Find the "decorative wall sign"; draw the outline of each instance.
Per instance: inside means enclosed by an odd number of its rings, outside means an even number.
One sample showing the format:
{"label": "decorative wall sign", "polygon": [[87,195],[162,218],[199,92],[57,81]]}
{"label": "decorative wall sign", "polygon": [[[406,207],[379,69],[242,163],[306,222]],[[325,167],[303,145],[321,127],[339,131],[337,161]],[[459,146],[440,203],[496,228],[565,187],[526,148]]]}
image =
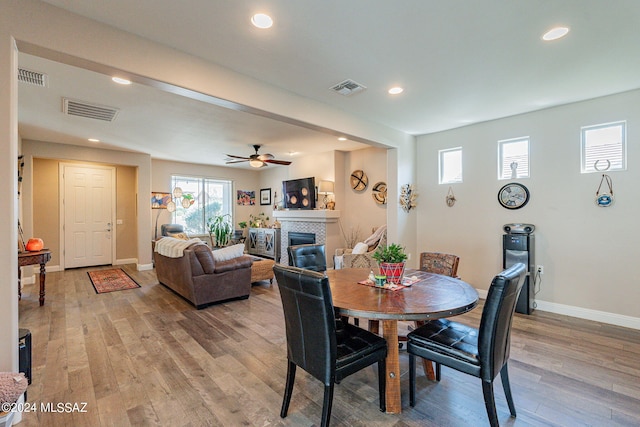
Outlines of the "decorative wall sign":
{"label": "decorative wall sign", "polygon": [[417,194],[413,185],[409,184],[401,185],[400,203],[401,207],[407,212],[408,212],[413,208],[417,206],[416,202]]}
{"label": "decorative wall sign", "polygon": [[377,204],[386,204],[387,200],[387,186],[385,182],[378,182],[373,186],[372,191],[372,196],[374,200],[375,200]]}
{"label": "decorative wall sign", "polygon": [[445,200],[448,207],[453,207],[456,201],[456,199],[453,193],[452,187],[450,186],[448,190],[447,196],[446,196]]}
{"label": "decorative wall sign", "polygon": [[350,181],[352,189],[356,191],[361,191],[365,190],[368,184],[368,178],[366,174],[361,170],[356,170],[352,172],[350,177]]}
{"label": "decorative wall sign", "polygon": [[[611,178],[607,175],[603,173],[598,189],[597,189],[595,202],[597,206],[602,207],[608,207],[613,205],[614,201],[613,191],[612,186],[612,182]],[[608,187],[608,191],[601,192],[602,186],[605,181]]]}

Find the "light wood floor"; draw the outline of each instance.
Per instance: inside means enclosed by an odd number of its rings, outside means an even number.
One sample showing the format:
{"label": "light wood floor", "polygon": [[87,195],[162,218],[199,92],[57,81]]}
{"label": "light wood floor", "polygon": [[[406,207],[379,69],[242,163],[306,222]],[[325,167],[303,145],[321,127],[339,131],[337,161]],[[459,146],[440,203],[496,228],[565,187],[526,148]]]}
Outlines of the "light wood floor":
{"label": "light wood floor", "polygon": [[[33,337],[33,382],[28,388],[28,400],[38,406],[38,412],[25,414],[22,426],[241,426],[318,426],[321,417],[322,385],[299,370],[288,418],[278,417],[286,374],[286,347],[282,314],[277,286],[264,283],[254,286],[250,298],[197,310],[156,281],[155,272],[136,272],[132,266],[123,266],[142,286],[138,289],[96,295],[84,268],[47,274],[46,304],[39,308],[36,285],[26,285],[20,305],[20,327],[30,329]],[[532,316],[516,315],[512,337],[510,375],[518,417],[510,418],[499,380],[496,384],[498,417],[503,426],[640,426],[640,331],[570,318],[537,311]],[[387,415],[378,411],[376,372],[374,366],[352,376],[336,386],[332,420],[333,426],[488,426],[479,380],[443,367],[441,383],[428,382],[419,369],[417,405],[412,409],[408,402],[408,356],[401,351],[403,414]],[[76,403],[86,402],[86,413],[41,413],[41,404]],[[478,324],[481,307],[460,318],[473,326]]]}

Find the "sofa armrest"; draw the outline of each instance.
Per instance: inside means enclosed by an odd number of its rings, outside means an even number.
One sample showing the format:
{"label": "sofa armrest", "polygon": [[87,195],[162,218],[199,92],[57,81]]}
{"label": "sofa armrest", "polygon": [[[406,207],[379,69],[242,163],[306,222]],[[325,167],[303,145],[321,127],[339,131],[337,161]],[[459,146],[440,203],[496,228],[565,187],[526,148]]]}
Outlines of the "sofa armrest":
{"label": "sofa armrest", "polygon": [[243,255],[239,257],[224,261],[219,261],[215,262],[215,267],[214,272],[219,273],[244,268],[250,268],[252,264],[253,260],[250,256]]}

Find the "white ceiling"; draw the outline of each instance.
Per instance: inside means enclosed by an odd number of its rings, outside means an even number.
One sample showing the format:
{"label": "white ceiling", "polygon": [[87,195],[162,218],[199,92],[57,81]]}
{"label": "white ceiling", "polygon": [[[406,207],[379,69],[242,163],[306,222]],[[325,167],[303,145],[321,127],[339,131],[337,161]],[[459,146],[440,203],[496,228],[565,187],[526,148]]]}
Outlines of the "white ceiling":
{"label": "white ceiling", "polygon": [[[542,0],[518,1],[496,0],[405,0],[401,1],[329,0],[314,2],[294,0],[246,1],[199,0],[170,1],[148,0],[113,0],[93,2],[82,0],[47,0],[51,4],[188,53],[345,112],[414,135],[424,134],[629,90],[640,88],[640,1],[636,0]],[[154,157],[215,164],[223,164],[224,154],[252,154],[251,144],[264,144],[263,152],[270,152],[283,159],[289,151],[315,152],[338,148],[348,150],[363,147],[358,143],[339,144],[334,136],[172,95],[144,86],[116,88],[101,75],[21,54],[20,66],[51,74],[48,90],[21,84],[19,94],[20,133],[24,138],[84,144],[93,131],[109,146],[150,153]],[[60,95],[120,108],[116,126],[85,119],[60,117]],[[365,85],[368,89],[349,98],[336,94],[328,88],[348,78]],[[258,30],[250,25],[249,18],[255,12],[268,12],[276,22],[271,30]],[[541,41],[541,34],[555,25],[571,27],[567,37],[551,43]],[[401,95],[391,96],[385,91],[395,84],[406,88]],[[197,160],[188,155],[198,146]],[[185,148],[176,153],[176,144]]]}

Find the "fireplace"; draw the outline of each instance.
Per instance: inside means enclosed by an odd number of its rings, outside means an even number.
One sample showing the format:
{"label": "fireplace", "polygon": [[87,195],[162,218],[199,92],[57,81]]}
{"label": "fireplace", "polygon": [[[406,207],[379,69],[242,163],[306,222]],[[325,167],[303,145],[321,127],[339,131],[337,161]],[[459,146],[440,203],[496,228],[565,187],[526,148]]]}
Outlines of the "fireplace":
{"label": "fireplace", "polygon": [[295,232],[288,232],[288,246],[291,246],[305,244],[316,244],[315,233]]}

